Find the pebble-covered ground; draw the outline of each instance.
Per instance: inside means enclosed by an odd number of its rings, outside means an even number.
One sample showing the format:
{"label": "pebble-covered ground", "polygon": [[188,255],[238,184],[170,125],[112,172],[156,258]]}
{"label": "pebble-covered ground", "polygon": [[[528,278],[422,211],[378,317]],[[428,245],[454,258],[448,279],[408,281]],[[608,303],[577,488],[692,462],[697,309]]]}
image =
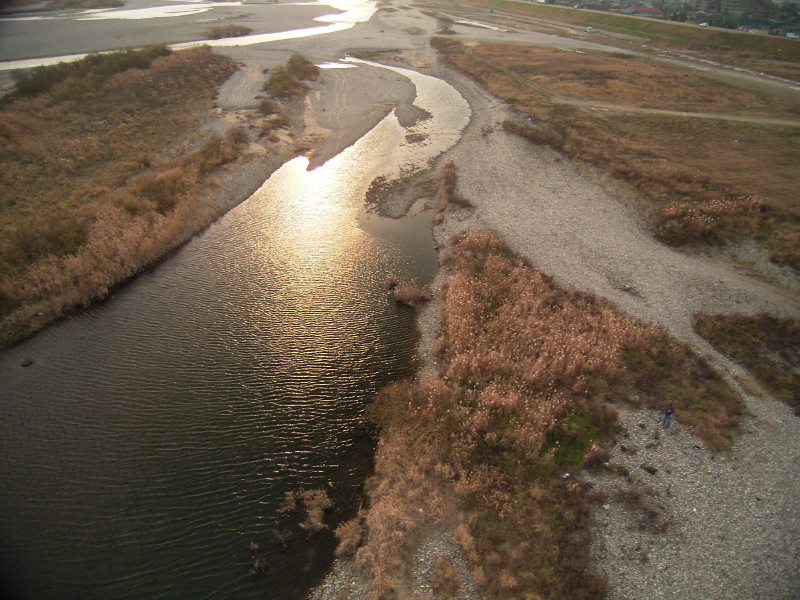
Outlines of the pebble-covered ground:
{"label": "pebble-covered ground", "polygon": [[772,401],[750,398],[747,404],[753,415],[745,420],[745,431],[729,454],[715,455],[704,448],[697,438],[677,421],[665,429],[659,421],[660,415],[644,407],[623,417],[624,434],[612,451],[612,461],[627,471],[629,475],[585,475],[582,479],[591,481],[609,497],[596,513],[595,550],[596,564],[610,579],[612,600],[669,599],[791,599],[800,597],[800,494],[800,420],[784,405]]}

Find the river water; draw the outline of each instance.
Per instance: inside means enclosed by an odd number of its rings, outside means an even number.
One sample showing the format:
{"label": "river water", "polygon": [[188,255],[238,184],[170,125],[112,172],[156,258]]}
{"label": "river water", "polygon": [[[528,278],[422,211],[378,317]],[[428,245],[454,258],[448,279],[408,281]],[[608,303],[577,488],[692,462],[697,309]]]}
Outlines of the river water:
{"label": "river water", "polygon": [[[310,538],[293,517],[276,514],[285,490],[324,487],[337,505],[327,521],[331,527],[354,513],[360,500],[360,485],[371,468],[372,446],[360,423],[364,406],[385,383],[413,374],[415,337],[412,310],[397,305],[387,291],[388,276],[426,283],[437,269],[427,211],[397,221],[365,211],[365,191],[373,178],[416,171],[456,141],[468,118],[468,105],[444,82],[402,69],[392,69],[411,78],[419,90],[416,103],[433,116],[404,131],[392,113],[353,146],[312,172],[302,156],[281,167],[258,191],[161,264],[117,290],[112,298],[0,354],[0,527],[2,576],[14,597],[43,599],[202,598],[302,598],[331,562],[334,539],[330,532]],[[252,564],[249,542],[258,543],[269,566],[261,579],[247,574]]]}

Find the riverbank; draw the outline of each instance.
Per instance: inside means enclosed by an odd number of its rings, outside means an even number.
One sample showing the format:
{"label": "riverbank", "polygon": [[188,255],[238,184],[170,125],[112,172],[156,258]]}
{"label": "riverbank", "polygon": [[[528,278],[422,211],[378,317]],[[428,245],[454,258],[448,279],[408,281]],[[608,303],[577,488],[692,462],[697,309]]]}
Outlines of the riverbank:
{"label": "riverbank", "polygon": [[[708,580],[718,586],[714,597],[734,597],[742,590],[773,598],[784,597],[797,566],[792,538],[796,538],[799,523],[783,509],[797,510],[797,480],[784,487],[784,476],[798,456],[798,423],[787,406],[744,392],[737,382],[743,371],[711,348],[690,326],[694,313],[754,313],[762,311],[797,318],[800,312],[795,299],[717,263],[670,250],[656,243],[625,207],[636,200],[624,189],[594,169],[569,162],[552,150],[534,146],[507,133],[500,127],[509,107],[467,79],[436,62],[435,57],[415,54],[415,60],[456,87],[468,99],[474,116],[460,143],[440,161],[453,160],[459,173],[457,193],[468,199],[473,208],[449,208],[433,233],[442,252],[447,252],[453,235],[492,227],[517,252],[569,288],[596,294],[644,321],[657,324],[698,352],[736,389],[750,412],[742,421],[743,434],[727,454],[713,453],[677,415],[676,435],[669,437],[669,453],[657,454],[667,441],[645,449],[637,444],[615,446],[610,461],[626,468],[631,477],[610,476],[623,491],[605,487],[596,476],[580,475],[578,480],[610,495],[600,505],[593,547],[598,571],[608,579],[609,597],[652,598],[662,592],[663,573],[670,572],[670,597],[696,598],[693,589],[709,590]],[[432,594],[432,569],[419,569],[413,565],[439,554],[450,558],[463,584],[462,597],[472,597],[471,577],[449,524],[420,543],[420,553],[407,564],[409,577],[400,585],[399,597],[420,598]],[[441,328],[441,296],[434,295],[435,300],[420,312],[422,379],[435,375],[441,367],[434,345]],[[352,565],[342,561],[312,598],[368,597],[369,590]],[[648,513],[665,527],[641,532],[649,547],[672,547],[674,553],[636,551],[640,539],[626,532]],[[624,410],[620,420],[629,433],[633,426],[654,437],[658,413]],[[759,472],[750,467],[762,446],[784,466]],[[757,555],[766,538],[779,549],[767,562],[748,564],[748,556]],[[744,468],[750,475],[725,479],[711,465]],[[732,518],[717,519],[709,512],[722,497]],[[737,568],[727,569],[725,582],[715,572],[731,553]],[[433,288],[438,292],[447,287],[449,274],[442,269]],[[622,548],[626,551],[612,559],[607,548]],[[703,541],[713,531],[713,550]],[[754,512],[751,493],[758,497],[759,509]],[[700,523],[716,523],[703,533]],[[619,527],[607,525],[609,519],[618,519]],[[653,468],[654,474],[641,468],[640,463]],[[631,509],[631,498],[642,498]],[[680,555],[680,570],[672,563]]]}
{"label": "riverbank", "polygon": [[[792,299],[717,264],[685,256],[657,245],[623,206],[630,193],[596,171],[570,162],[551,150],[536,147],[505,132],[500,125],[509,114],[507,105],[459,74],[441,65],[426,43],[436,21],[404,6],[402,19],[396,12],[383,12],[355,34],[336,34],[335,40],[303,42],[301,51],[316,62],[333,59],[335,54],[366,45],[389,61],[400,58],[396,50],[404,46],[403,63],[447,80],[467,98],[474,116],[460,143],[439,161],[454,161],[458,174],[458,191],[473,207],[448,207],[433,234],[443,252],[450,249],[453,234],[492,228],[517,253],[564,287],[598,295],[625,312],[657,324],[690,345],[733,381],[742,371],[715,352],[691,330],[691,316],[696,312],[769,312],[798,317],[798,307]],[[693,585],[708,575],[714,561],[701,561],[703,552],[719,559],[737,543],[749,551],[758,551],[757,536],[765,518],[770,523],[765,540],[787,559],[775,562],[778,573],[772,590],[762,571],[774,562],[751,566],[739,554],[737,570],[719,588],[731,598],[749,577],[764,597],[777,597],[782,585],[791,578],[797,533],[797,481],[786,483],[780,474],[796,460],[797,425],[780,406],[745,395],[753,416],[745,418],[743,427],[766,432],[751,445],[735,443],[731,456],[752,456],[752,447],[766,443],[771,456],[785,457],[780,469],[767,469],[757,487],[776,491],[767,498],[756,493],[765,512],[731,511],[741,529],[712,549],[685,541],[699,535],[698,522],[690,518],[694,507],[712,523],[715,498],[703,495],[706,509],[690,503],[668,509],[688,525],[669,546],[682,548],[680,577],[672,584],[676,597],[692,597]],[[409,86],[398,78],[383,79],[380,86],[393,91],[385,105],[374,95],[373,72],[352,69],[325,71],[318,88],[313,86],[304,113],[313,127],[297,140],[285,139],[288,149],[306,152],[318,145],[320,160],[355,137],[367,118],[376,121],[394,105],[409,103]],[[720,457],[703,451],[700,463],[690,449],[703,443],[689,431],[682,429],[680,412],[676,417],[681,436],[677,452],[690,458],[682,465],[671,453],[653,457],[660,447],[635,449],[646,456],[655,473],[642,470],[634,457],[627,471],[664,481],[663,500],[669,504],[679,485],[687,495],[722,490],[731,504],[743,501],[743,479],[731,478],[731,487],[711,476],[706,466]],[[414,540],[420,547],[408,565],[411,575],[400,588],[402,597],[421,597],[432,592],[436,558],[446,555],[462,583],[459,597],[477,597],[464,556],[470,537],[453,531],[453,522],[445,519],[441,529],[429,530],[430,537]],[[670,557],[648,553],[648,563],[636,551],[624,556],[641,568],[599,559],[598,566],[609,579],[610,595],[660,586],[662,567],[671,568]],[[263,53],[224,86],[218,98],[221,121],[209,121],[209,128],[241,119],[255,106],[265,58]],[[244,194],[267,171],[256,149],[249,160],[239,164],[244,168],[225,167],[215,201],[223,205]],[[440,360],[434,348],[441,326],[441,295],[420,315],[422,377],[438,374]],[[375,194],[384,211],[400,215],[405,207],[422,199],[435,204],[430,182],[438,169],[433,170],[400,196]],[[342,573],[343,588],[327,582],[322,586],[336,597],[360,597],[358,578],[337,566],[334,573]],[[629,548],[634,539],[624,539],[624,528],[608,528],[610,538]],[[435,286],[440,291],[448,284],[448,272],[442,269]],[[655,414],[642,415],[648,434]],[[621,579],[620,572],[631,573],[636,585]],[[609,513],[626,508],[609,501]],[[622,416],[629,429],[639,424]],[[655,531],[654,545],[664,543]],[[778,526],[785,527],[781,536],[774,535]],[[770,406],[769,412],[758,412],[759,406]],[[578,476],[581,486],[592,479]],[[513,589],[512,578],[503,580]]]}

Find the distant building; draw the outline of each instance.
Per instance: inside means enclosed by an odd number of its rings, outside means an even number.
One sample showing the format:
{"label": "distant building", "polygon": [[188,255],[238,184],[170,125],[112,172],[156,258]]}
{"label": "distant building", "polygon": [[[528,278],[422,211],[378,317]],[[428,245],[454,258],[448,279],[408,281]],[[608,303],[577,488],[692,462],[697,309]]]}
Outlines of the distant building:
{"label": "distant building", "polygon": [[662,11],[657,8],[644,6],[640,7],[631,7],[623,9],[619,11],[622,14],[628,15],[645,16],[655,18],[662,18],[663,16]]}
{"label": "distant building", "polygon": [[719,4],[721,11],[725,11],[735,14],[748,15],[753,18],[762,19],[769,19],[774,7],[772,0],[720,0]]}

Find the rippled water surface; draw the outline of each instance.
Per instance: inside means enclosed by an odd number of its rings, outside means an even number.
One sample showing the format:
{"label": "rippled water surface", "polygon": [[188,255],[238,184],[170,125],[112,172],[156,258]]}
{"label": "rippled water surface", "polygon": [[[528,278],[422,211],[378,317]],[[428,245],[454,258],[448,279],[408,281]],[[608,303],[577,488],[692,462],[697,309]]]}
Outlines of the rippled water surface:
{"label": "rippled water surface", "polygon": [[[371,445],[358,424],[364,405],[383,384],[412,373],[414,345],[413,314],[390,299],[385,282],[389,275],[426,282],[436,268],[427,213],[393,222],[363,212],[364,193],[371,179],[408,159],[389,150],[404,146],[403,133],[392,114],[366,137],[319,169],[307,173],[305,157],[295,159],[277,171],[259,191],[158,267],[118,290],[112,299],[63,323],[0,355],[0,489],[3,580],[16,583],[18,596],[41,599],[190,598],[300,598],[330,560],[331,534],[309,540],[293,518],[277,518],[282,493],[298,486],[326,488],[337,504],[331,524],[356,509],[359,483],[370,469]],[[259,544],[270,565],[263,579],[249,577],[251,540]],[[426,129],[433,140],[448,133],[433,126],[445,115],[464,108],[438,105]],[[432,142],[418,152],[422,160],[443,148]],[[19,363],[26,357],[36,362],[26,369]],[[289,539],[284,552],[276,533]]]}

